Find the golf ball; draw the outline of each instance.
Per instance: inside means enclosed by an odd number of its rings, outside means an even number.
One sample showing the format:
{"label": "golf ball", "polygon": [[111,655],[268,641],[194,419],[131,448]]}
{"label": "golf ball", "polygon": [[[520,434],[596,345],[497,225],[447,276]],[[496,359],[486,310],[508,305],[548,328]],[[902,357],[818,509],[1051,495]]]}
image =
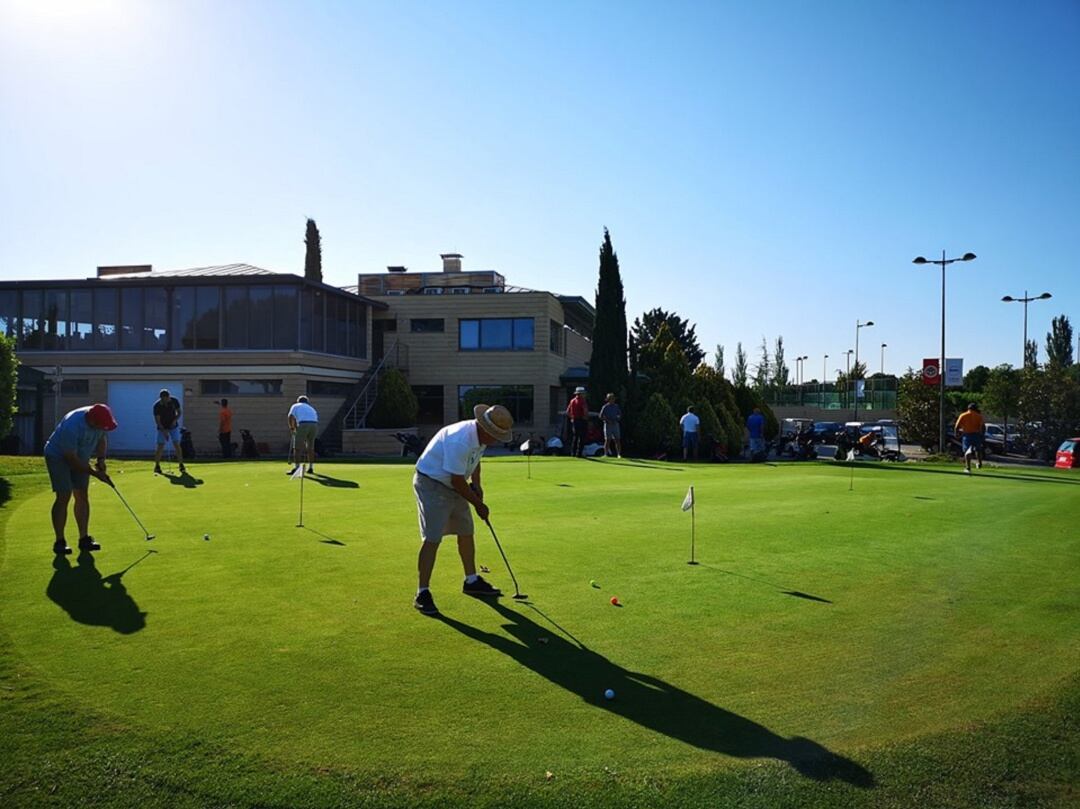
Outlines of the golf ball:
{"label": "golf ball", "polygon": [[611,597],[610,602],[613,606],[618,606],[619,604],[619,599],[615,596]]}
{"label": "golf ball", "polygon": [[205,533],[203,537],[204,540],[209,541],[210,539],[210,535],[209,533]]}
{"label": "golf ball", "polygon": [[605,699],[609,700],[613,700],[615,697],[615,691],[609,688],[605,690],[604,695]]}
{"label": "golf ball", "polygon": [[595,588],[599,587],[598,583],[594,580],[590,580],[590,586]]}

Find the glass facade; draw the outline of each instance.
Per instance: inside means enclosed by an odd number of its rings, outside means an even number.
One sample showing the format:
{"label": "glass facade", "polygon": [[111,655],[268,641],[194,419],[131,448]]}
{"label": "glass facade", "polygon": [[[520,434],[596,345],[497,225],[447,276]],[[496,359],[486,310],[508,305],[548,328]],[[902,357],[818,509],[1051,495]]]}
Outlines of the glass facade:
{"label": "glass facade", "polygon": [[534,318],[488,318],[486,319],[463,319],[459,321],[459,350],[499,351],[504,350],[534,350]]}
{"label": "glass facade", "polygon": [[172,287],[126,286],[111,282],[92,286],[34,288],[29,286],[0,289],[0,333],[16,338],[18,349],[48,351],[120,351],[307,350],[361,358],[368,356],[368,305],[353,296],[296,284],[236,285],[222,284]]}
{"label": "glass facade", "polygon": [[532,385],[458,385],[458,394],[461,419],[472,418],[473,408],[478,404],[483,403],[488,405],[499,404],[507,407],[514,419],[515,426],[531,426],[533,421],[534,403],[534,391]]}

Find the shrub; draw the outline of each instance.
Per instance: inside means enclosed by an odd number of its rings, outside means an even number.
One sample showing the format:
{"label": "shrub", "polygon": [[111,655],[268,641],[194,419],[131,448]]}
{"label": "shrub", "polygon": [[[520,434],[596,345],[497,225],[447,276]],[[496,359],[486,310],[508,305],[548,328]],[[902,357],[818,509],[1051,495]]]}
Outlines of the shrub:
{"label": "shrub", "polygon": [[368,422],[372,427],[387,428],[394,428],[414,426],[418,410],[418,401],[403,375],[399,370],[391,368],[383,372],[378,382],[378,392],[374,406],[368,418]]}
{"label": "shrub", "polygon": [[638,423],[635,433],[638,451],[647,455],[670,451],[679,445],[679,427],[677,418],[662,395],[654,393],[649,399]]}
{"label": "shrub", "polygon": [[0,333],[0,438],[6,437],[12,430],[16,411],[17,393],[17,370],[19,362],[15,352],[15,339],[11,339]]}

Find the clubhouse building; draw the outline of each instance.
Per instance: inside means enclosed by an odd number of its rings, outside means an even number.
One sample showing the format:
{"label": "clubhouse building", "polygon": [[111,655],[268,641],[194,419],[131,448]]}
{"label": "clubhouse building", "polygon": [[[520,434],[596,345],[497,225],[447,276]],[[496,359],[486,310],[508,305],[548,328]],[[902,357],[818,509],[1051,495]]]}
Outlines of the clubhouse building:
{"label": "clubhouse building", "polygon": [[519,434],[547,434],[562,427],[560,417],[573,385],[584,384],[591,347],[594,308],[582,298],[510,287],[498,272],[463,272],[461,255],[446,254],[440,272],[411,273],[395,266],[384,273],[360,274],[356,287],[340,288],[243,264],[160,271],[147,266],[99,267],[94,278],[58,281],[0,281],[0,332],[15,338],[26,385],[38,384],[40,394],[21,396],[38,410],[22,414],[11,451],[37,453],[59,415],[94,400],[109,403],[121,425],[109,438],[112,453],[141,456],[153,452],[155,433],[151,407],[163,387],[181,401],[186,427],[199,454],[217,456],[217,401],[227,398],[233,411],[233,441],[248,429],[262,453],[284,454],[289,444],[285,413],[298,394],[307,394],[320,413],[320,442],[328,452],[393,452],[395,443],[376,440],[366,421],[382,372],[394,366],[405,375],[420,403],[418,430],[425,435],[462,416],[472,397],[497,398],[513,411]]}

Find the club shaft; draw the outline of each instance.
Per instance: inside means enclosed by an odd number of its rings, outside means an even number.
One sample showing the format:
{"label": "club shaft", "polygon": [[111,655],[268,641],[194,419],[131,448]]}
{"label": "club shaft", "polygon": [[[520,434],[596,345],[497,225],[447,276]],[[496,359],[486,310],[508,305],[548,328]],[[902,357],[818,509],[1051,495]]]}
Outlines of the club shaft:
{"label": "club shaft", "polygon": [[134,511],[123,496],[114,485],[113,489],[129,512],[134,519],[143,531],[145,535],[149,536],[149,533]]}
{"label": "club shaft", "polygon": [[510,575],[515,587],[515,595],[520,595],[520,592],[517,581],[510,564],[502,548],[496,533],[489,520],[485,520],[497,547]]}

